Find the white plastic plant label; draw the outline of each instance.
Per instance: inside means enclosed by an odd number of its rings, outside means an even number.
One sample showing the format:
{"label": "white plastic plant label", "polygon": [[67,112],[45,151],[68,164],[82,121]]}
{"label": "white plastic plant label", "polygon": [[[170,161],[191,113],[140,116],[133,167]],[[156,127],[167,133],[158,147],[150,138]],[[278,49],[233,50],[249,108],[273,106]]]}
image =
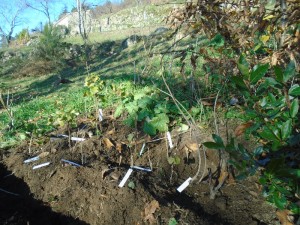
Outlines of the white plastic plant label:
{"label": "white plastic plant label", "polygon": [[99,120],[100,122],[103,121],[103,113],[102,109],[99,109]]}
{"label": "white plastic plant label", "polygon": [[80,167],[81,167],[81,165],[71,161],[63,159],[61,159],[61,161],[69,164],[73,166]]}
{"label": "white plastic plant label", "polygon": [[170,148],[173,148],[174,147],[172,141],[170,132],[169,131],[166,133],[169,145]]}
{"label": "white plastic plant label", "polygon": [[33,170],[43,167],[47,166],[51,163],[49,162],[45,162],[47,163],[40,164],[33,167]]}
{"label": "white plastic plant label", "polygon": [[133,171],[133,170],[131,167],[127,172],[122,180],[119,185],[120,188],[122,188],[125,184],[128,179]]}
{"label": "white plastic plant label", "polygon": [[140,151],[139,156],[141,156],[143,154],[145,147],[146,144],[144,142]]}
{"label": "white plastic plant label", "polygon": [[130,168],[135,169],[147,172],[152,172],[151,168],[146,168],[138,166],[133,166]]}
{"label": "white plastic plant label", "polygon": [[75,137],[71,137],[71,140],[74,141],[80,141],[78,142],[82,141],[85,141],[87,139]]}
{"label": "white plastic plant label", "polygon": [[26,162],[26,164],[31,162],[39,160],[39,156],[35,156],[37,157],[30,158],[24,161],[25,164]]}
{"label": "white plastic plant label", "polygon": [[185,188],[186,190],[186,187],[188,187],[190,183],[190,182],[192,179],[190,176],[186,181],[177,188],[177,191],[181,193]]}

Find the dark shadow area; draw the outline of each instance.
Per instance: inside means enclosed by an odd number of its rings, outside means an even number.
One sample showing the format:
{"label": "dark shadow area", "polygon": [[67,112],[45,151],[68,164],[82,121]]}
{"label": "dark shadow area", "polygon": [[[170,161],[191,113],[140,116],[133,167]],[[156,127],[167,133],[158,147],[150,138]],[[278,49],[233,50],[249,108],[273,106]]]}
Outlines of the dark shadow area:
{"label": "dark shadow area", "polygon": [[[41,201],[34,199],[27,185],[23,180],[12,175],[10,171],[7,171],[5,167],[0,163],[0,224],[3,225],[89,225],[84,222],[74,218],[54,212],[47,204]],[[7,193],[2,190],[4,190],[12,193]]]}
{"label": "dark shadow area", "polygon": [[189,196],[183,192],[181,193],[173,191],[174,190],[176,190],[176,187],[161,187],[161,191],[167,189],[172,190],[167,192],[161,193],[156,190],[160,190],[156,188],[151,185],[152,182],[147,178],[144,177],[144,178],[140,180],[143,186],[153,197],[155,199],[159,202],[160,205],[167,206],[174,203],[178,206],[183,209],[187,209],[193,212],[198,216],[199,220],[205,221],[205,224],[214,225],[234,225],[234,224],[226,222],[226,217],[224,217],[220,214],[216,213],[217,214],[211,214],[205,211],[202,205],[195,201],[195,198]]}

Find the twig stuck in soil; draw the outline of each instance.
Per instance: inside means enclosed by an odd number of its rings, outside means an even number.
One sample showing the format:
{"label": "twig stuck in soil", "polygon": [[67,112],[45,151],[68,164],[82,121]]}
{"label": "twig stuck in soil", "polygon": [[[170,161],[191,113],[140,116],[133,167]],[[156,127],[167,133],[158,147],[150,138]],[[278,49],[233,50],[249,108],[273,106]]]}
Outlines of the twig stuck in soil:
{"label": "twig stuck in soil", "polygon": [[20,196],[20,195],[15,193],[4,190],[5,189],[0,188],[0,192],[1,190],[2,192],[16,196]]}

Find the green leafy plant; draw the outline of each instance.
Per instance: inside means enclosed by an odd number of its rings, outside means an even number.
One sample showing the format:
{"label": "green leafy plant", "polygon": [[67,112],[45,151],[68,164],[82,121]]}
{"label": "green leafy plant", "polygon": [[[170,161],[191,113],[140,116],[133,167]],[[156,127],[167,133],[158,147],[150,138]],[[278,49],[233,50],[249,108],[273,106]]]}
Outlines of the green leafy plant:
{"label": "green leafy plant", "polygon": [[180,157],[178,156],[172,156],[168,157],[168,163],[171,165],[179,165],[181,161]]}
{"label": "green leafy plant", "polygon": [[244,107],[245,114],[244,119],[247,123],[252,123],[247,130],[262,144],[250,152],[240,144],[236,144],[233,137],[227,144],[224,144],[222,139],[216,135],[213,136],[214,142],[208,142],[204,143],[205,146],[213,149],[224,150],[230,154],[230,163],[235,166],[238,172],[238,178],[243,178],[250,175],[253,175],[258,167],[262,168],[262,172],[259,180],[264,188],[264,195],[266,199],[280,209],[288,209],[296,214],[300,214],[300,207],[296,205],[300,194],[299,189],[299,182],[300,175],[299,160],[295,155],[297,154],[296,147],[300,142],[300,135],[298,129],[300,122],[299,103],[300,89],[298,84],[294,84],[293,80],[298,76],[295,69],[295,64],[292,60],[284,69],[278,66],[272,68],[267,64],[257,65],[251,68],[243,54],[239,59],[238,65],[241,75],[232,77],[232,80],[247,103]]}
{"label": "green leafy plant", "polygon": [[177,220],[173,217],[169,219],[168,224],[169,225],[177,225],[178,224]]}
{"label": "green leafy plant", "polygon": [[150,135],[154,135],[158,132],[166,132],[168,129],[168,125],[170,121],[170,117],[175,114],[177,114],[176,108],[171,104],[165,100],[161,100],[159,94],[155,89],[148,87],[144,87],[133,92],[129,93],[125,90],[121,93],[122,98],[122,102],[116,109],[114,116],[117,117],[121,116],[123,112],[129,113],[124,123],[130,126],[134,126],[136,122],[142,123],[144,132]]}

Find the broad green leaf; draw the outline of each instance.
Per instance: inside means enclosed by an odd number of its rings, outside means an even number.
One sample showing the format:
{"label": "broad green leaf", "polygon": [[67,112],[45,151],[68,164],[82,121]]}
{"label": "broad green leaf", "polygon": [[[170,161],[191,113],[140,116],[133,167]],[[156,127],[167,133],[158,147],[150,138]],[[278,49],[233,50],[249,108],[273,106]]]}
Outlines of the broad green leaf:
{"label": "broad green leaf", "polygon": [[288,120],[282,124],[281,129],[281,134],[282,140],[286,140],[291,134],[292,128],[292,120]]}
{"label": "broad green leaf", "polygon": [[276,78],[277,81],[281,83],[283,82],[283,74],[282,70],[279,66],[275,66],[274,69],[275,74]]}
{"label": "broad green leaf", "polygon": [[223,141],[221,137],[215,134],[212,134],[212,136],[214,140],[217,144],[222,145],[224,148],[224,144]]}
{"label": "broad green leaf", "polygon": [[131,180],[128,184],[128,187],[132,189],[135,189],[135,183],[132,181]]}
{"label": "broad green leaf", "polygon": [[116,118],[120,117],[123,112],[124,108],[122,104],[120,104],[116,109],[114,115],[115,119]]}
{"label": "broad green leaf", "polygon": [[151,113],[147,108],[143,108],[142,110],[138,112],[138,115],[137,120],[140,121],[141,121],[147,117],[148,117],[152,114]]}
{"label": "broad green leaf", "polygon": [[148,134],[151,135],[155,135],[156,134],[156,130],[153,125],[147,122],[145,122],[143,127],[143,131]]}
{"label": "broad green leaf", "polygon": [[149,107],[149,105],[151,105],[153,101],[149,96],[147,96],[143,97],[144,98],[138,100],[138,106],[141,108]]}
{"label": "broad green leaf", "polygon": [[217,149],[217,150],[225,148],[224,147],[224,145],[223,144],[219,144],[214,142],[204,142],[203,145],[208,148],[213,149]]}
{"label": "broad green leaf", "polygon": [[271,141],[276,141],[278,140],[276,136],[268,127],[264,127],[263,131],[259,133],[260,136],[265,139]]}
{"label": "broad green leaf", "polygon": [[134,127],[135,123],[135,117],[132,116],[128,117],[125,121],[124,119],[124,124],[131,127]]}
{"label": "broad green leaf", "polygon": [[235,76],[231,77],[231,79],[236,85],[244,90],[248,90],[247,86],[244,81],[242,77],[240,76]]}
{"label": "broad green leaf", "polygon": [[265,44],[270,38],[270,36],[266,35],[262,35],[260,38],[261,41]]}
{"label": "broad green leaf", "polygon": [[293,61],[291,61],[286,68],[283,74],[283,78],[284,82],[286,82],[295,75],[295,62]]}
{"label": "broad green leaf", "polygon": [[300,215],[300,206],[296,205],[298,204],[293,204],[292,202],[291,207],[291,209],[290,209],[292,213],[296,215]]}
{"label": "broad green leaf", "polygon": [[256,84],[267,72],[269,68],[269,64],[265,64],[263,65],[259,65],[254,69],[252,71],[250,75],[250,83],[252,84]]}
{"label": "broad green leaf", "polygon": [[177,131],[179,132],[186,131],[189,129],[189,126],[185,124],[180,124],[180,126]]}
{"label": "broad green leaf", "polygon": [[138,100],[141,99],[146,96],[146,93],[144,92],[139,92],[134,95],[134,100]]}
{"label": "broad green leaf", "polygon": [[295,118],[299,110],[299,102],[297,98],[295,98],[292,102],[290,110],[290,116],[293,118]]}
{"label": "broad green leaf", "polygon": [[150,122],[154,128],[161,132],[164,132],[168,130],[168,127],[169,119],[167,115],[163,113],[162,113],[160,114],[159,114],[150,121],[152,122]]}
{"label": "broad green leaf", "polygon": [[170,218],[168,222],[168,225],[177,225],[178,223],[176,219],[174,218]]}
{"label": "broad green leaf", "polygon": [[26,138],[26,134],[24,133],[19,133],[19,137],[21,140],[25,140]]}
{"label": "broad green leaf", "polygon": [[278,191],[277,193],[276,191],[273,195],[273,199],[275,204],[279,209],[283,210],[285,207],[287,203],[287,202],[286,198],[282,195],[279,195]]}
{"label": "broad green leaf", "polygon": [[289,95],[294,96],[300,96],[300,88],[298,84],[294,85],[289,89]]}
{"label": "broad green leaf", "polygon": [[221,34],[217,34],[210,42],[210,45],[213,46],[220,47],[224,46],[225,42],[224,38]]}
{"label": "broad green leaf", "polygon": [[244,76],[245,79],[248,79],[249,77],[249,65],[244,55],[241,55],[238,62],[238,68],[243,76]]}
{"label": "broad green leaf", "polygon": [[139,106],[138,106],[136,101],[131,102],[127,103],[125,107],[130,115],[135,115],[139,108]]}

